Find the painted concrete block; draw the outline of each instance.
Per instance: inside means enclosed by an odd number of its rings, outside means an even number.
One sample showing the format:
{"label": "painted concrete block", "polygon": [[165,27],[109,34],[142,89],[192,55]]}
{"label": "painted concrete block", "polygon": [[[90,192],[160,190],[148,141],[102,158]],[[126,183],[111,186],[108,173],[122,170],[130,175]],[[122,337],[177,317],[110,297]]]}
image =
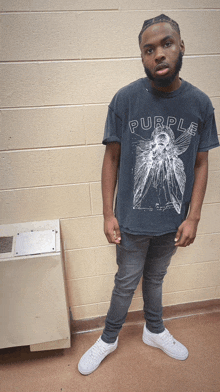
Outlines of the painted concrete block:
{"label": "painted concrete block", "polygon": [[198,227],[198,234],[203,234],[220,233],[220,219],[219,221],[220,213],[220,203],[216,203],[212,204],[204,204],[202,211],[201,220]]}
{"label": "painted concrete block", "polygon": [[69,280],[89,277],[110,274],[115,274],[117,270],[115,248],[113,244],[108,246],[104,246],[91,248],[71,250],[65,252],[65,260],[67,275],[67,279]]}
{"label": "painted concrete block", "polygon": [[216,287],[215,296],[216,298],[220,298],[220,286],[218,286]]}
{"label": "painted concrete block", "polygon": [[43,220],[48,220],[73,217],[90,215],[91,213],[89,188],[89,184],[80,184],[78,185],[68,185],[60,186],[24,188],[6,191],[0,191],[1,212],[0,217],[0,223],[5,224],[19,222],[23,222]]}
{"label": "painted concrete block", "polygon": [[104,128],[107,114],[108,106],[109,105],[103,104],[101,105],[87,105],[83,106],[84,120],[84,126],[86,134],[86,144],[98,144],[102,143],[104,132]]}
{"label": "painted concrete block", "polygon": [[67,280],[71,280],[81,278],[95,276],[97,276],[97,267],[95,261],[95,255],[94,248],[91,248],[87,249],[80,249],[72,251],[66,251],[65,254],[65,258],[66,278]]}
{"label": "painted concrete block", "polygon": [[99,304],[88,304],[90,305],[75,306],[71,306],[71,311],[73,319],[74,320],[81,320],[99,317],[99,312],[98,308]]}
{"label": "painted concrete block", "polygon": [[171,263],[172,266],[191,264],[211,261],[219,259],[220,255],[220,233],[214,233],[212,234],[206,234],[200,235],[198,234],[193,244],[188,247],[184,248],[178,248],[177,252],[173,257]]}
{"label": "painted concrete block", "polygon": [[104,150],[102,146],[90,146],[88,147],[72,147],[32,150],[28,150],[9,152],[0,152],[1,184],[1,189],[7,189],[36,186],[84,183],[91,181],[96,181],[100,180],[103,155]]}
{"label": "painted concrete block", "polygon": [[220,166],[220,147],[216,148],[215,148],[209,151],[209,173],[211,173],[211,171],[218,171]]}
{"label": "painted concrete block", "polygon": [[75,10],[79,11],[86,10],[105,10],[118,9],[118,1],[116,0],[66,0],[21,0],[18,2],[15,0],[1,0],[0,11],[60,11],[70,11]]}
{"label": "painted concrete block", "polygon": [[204,203],[220,203],[220,171],[210,171],[209,173],[207,189],[204,201]]}
{"label": "painted concrete block", "polygon": [[214,262],[197,263],[189,265],[181,266],[170,267],[169,272],[166,276],[164,282],[164,293],[166,293],[196,289],[200,289],[210,287],[218,286],[220,282],[220,261],[212,261]]}
{"label": "painted concrete block", "polygon": [[219,4],[218,0],[192,0],[194,1],[186,0],[184,2],[181,0],[139,0],[132,1],[134,0],[119,0],[120,7],[121,9],[140,10],[151,10],[153,9],[157,11],[157,14],[164,12],[167,10],[178,9],[200,9],[219,8]]}
{"label": "painted concrete block", "polygon": [[107,275],[100,277],[94,277],[75,280],[67,281],[69,297],[69,302],[71,307],[74,306],[92,304],[109,301],[110,299],[113,286],[114,282],[114,275]]}
{"label": "painted concrete block", "polygon": [[61,229],[64,241],[65,241],[65,250],[69,250],[86,248],[95,247],[106,245],[108,245],[108,241],[105,237],[103,230],[103,216],[95,216],[93,217],[85,217],[73,219],[65,219],[61,220]]}
{"label": "painted concrete block", "polygon": [[[219,94],[220,83],[217,79],[216,74],[216,70],[218,69],[219,59],[219,55],[214,56],[210,56],[186,57],[184,58],[183,67],[181,71],[181,77],[194,85],[211,97],[214,96],[218,96]],[[204,75],[209,75],[209,77],[205,79]]]}
{"label": "painted concrete block", "polygon": [[101,187],[101,183],[99,182],[95,183],[91,183],[90,185],[91,197],[92,215],[102,214],[103,210],[102,199]]}
{"label": "painted concrete block", "polygon": [[29,148],[53,147],[60,146],[64,146],[85,145],[86,139],[85,130],[83,120],[83,106],[72,106],[70,107],[52,107],[38,108],[1,110],[1,117],[0,150],[22,149]]}
{"label": "painted concrete block", "polygon": [[215,110],[215,116],[217,127],[218,133],[220,136],[220,97],[211,97],[211,99],[213,106]]}
{"label": "painted concrete block", "polygon": [[205,301],[210,300],[216,298],[215,293],[216,292],[215,287],[210,287],[206,288],[197,289],[182,291],[171,293],[165,293],[163,296],[163,306],[167,306],[194,302]]}
{"label": "painted concrete block", "polygon": [[0,61],[41,60],[76,59],[80,57],[78,45],[77,26],[77,14],[72,12],[70,13],[15,13],[3,14],[0,19],[2,35]]}

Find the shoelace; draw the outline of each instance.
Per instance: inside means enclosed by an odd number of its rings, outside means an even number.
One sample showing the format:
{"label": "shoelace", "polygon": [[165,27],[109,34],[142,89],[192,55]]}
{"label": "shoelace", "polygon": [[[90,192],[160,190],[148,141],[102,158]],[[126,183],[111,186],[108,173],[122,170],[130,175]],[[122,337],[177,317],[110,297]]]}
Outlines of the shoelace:
{"label": "shoelace", "polygon": [[175,344],[176,344],[176,343],[173,337],[169,332],[168,330],[165,332],[167,333],[162,336],[162,340],[163,340],[165,344],[171,344],[169,343]]}
{"label": "shoelace", "polygon": [[90,354],[91,359],[99,359],[100,355],[102,355],[106,353],[106,348],[100,344],[100,341],[97,341],[93,348],[91,349]]}

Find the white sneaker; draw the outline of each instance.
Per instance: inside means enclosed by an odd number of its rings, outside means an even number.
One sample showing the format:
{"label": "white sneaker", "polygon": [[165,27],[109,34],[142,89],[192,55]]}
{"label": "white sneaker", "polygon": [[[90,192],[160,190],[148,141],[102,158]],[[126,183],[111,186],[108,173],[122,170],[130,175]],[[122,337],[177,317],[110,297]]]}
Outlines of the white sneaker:
{"label": "white sneaker", "polygon": [[80,373],[84,375],[88,375],[95,371],[106,356],[116,350],[118,343],[118,337],[117,339],[113,344],[109,344],[105,343],[99,336],[99,338],[96,342],[81,358],[78,365],[78,369]]}
{"label": "white sneaker", "polygon": [[158,334],[152,333],[147,329],[145,324],[142,339],[145,344],[158,348],[159,348],[165,352],[165,353],[171,357],[180,360],[186,360],[189,354],[187,349],[184,345],[179,342],[171,335],[167,329],[166,329],[161,333]]}

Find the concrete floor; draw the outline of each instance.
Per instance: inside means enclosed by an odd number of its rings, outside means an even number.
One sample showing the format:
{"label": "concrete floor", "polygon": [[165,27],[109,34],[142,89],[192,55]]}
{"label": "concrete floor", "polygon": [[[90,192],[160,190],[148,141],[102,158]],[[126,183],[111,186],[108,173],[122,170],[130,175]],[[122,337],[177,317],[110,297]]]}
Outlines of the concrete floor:
{"label": "concrete floor", "polygon": [[143,323],[125,325],[120,333],[118,349],[106,358],[95,372],[89,376],[81,376],[76,367],[81,356],[96,340],[100,335],[100,331],[73,335],[71,349],[31,353],[28,347],[13,348],[0,350],[0,392],[121,392],[220,392],[220,311],[211,313],[201,314],[169,320],[164,323],[172,334],[188,348],[190,357],[185,361],[178,361],[169,357],[160,350],[145,345],[142,341],[142,335]]}

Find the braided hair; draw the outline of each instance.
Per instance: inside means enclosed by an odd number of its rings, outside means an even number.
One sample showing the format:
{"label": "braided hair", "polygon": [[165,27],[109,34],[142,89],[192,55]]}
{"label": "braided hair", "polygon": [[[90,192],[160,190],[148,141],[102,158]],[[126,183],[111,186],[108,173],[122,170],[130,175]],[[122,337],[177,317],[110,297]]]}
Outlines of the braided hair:
{"label": "braided hair", "polygon": [[178,23],[173,20],[164,14],[162,14],[158,16],[144,21],[143,25],[138,37],[139,41],[139,45],[141,44],[142,36],[143,33],[146,29],[154,24],[165,22],[169,23],[176,32],[180,35],[180,29]]}

